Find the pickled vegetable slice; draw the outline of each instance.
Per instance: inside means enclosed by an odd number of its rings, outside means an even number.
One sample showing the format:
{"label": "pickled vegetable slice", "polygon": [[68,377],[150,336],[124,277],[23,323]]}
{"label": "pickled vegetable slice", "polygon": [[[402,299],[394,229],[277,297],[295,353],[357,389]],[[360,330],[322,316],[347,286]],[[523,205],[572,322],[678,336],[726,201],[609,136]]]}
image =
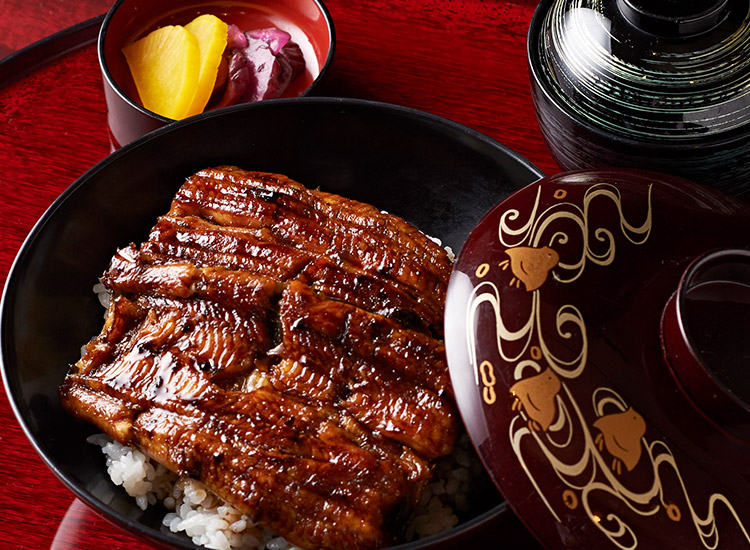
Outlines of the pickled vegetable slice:
{"label": "pickled vegetable slice", "polygon": [[200,45],[197,38],[183,26],[165,26],[130,44],[122,49],[129,66],[142,103],[144,107],[167,118],[179,119],[189,116],[197,91],[201,65]]}
{"label": "pickled vegetable slice", "polygon": [[200,53],[200,69],[196,93],[191,106],[188,111],[188,116],[202,112],[210,99],[215,83],[220,62],[227,45],[228,25],[216,16],[209,14],[205,14],[196,18],[184,27],[195,36],[198,42]]}

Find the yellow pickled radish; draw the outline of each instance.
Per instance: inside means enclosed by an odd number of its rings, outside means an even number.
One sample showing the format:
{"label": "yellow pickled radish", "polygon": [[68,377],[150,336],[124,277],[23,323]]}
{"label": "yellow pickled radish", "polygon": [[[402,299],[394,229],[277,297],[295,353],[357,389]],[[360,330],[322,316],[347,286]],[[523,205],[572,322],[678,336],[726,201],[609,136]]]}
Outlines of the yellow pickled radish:
{"label": "yellow pickled radish", "polygon": [[211,97],[222,57],[227,45],[228,25],[216,16],[209,14],[205,14],[196,18],[184,27],[195,36],[198,41],[200,52],[200,69],[196,93],[188,114],[192,115],[202,112]]}
{"label": "yellow pickled radish", "polygon": [[122,50],[126,58],[143,106],[152,111],[168,118],[180,119],[189,115],[196,93],[200,72],[200,49],[197,38],[182,26],[165,26],[130,44]]}

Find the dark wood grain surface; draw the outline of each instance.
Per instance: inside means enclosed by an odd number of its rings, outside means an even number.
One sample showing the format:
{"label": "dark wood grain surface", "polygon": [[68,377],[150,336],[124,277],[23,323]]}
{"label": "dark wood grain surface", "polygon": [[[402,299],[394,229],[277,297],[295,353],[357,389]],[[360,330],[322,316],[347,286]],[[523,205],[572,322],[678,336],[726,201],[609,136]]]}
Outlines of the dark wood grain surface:
{"label": "dark wood grain surface", "polygon": [[[335,21],[337,46],[334,63],[317,95],[362,98],[398,104],[430,112],[478,130],[510,147],[547,173],[559,171],[546,149],[537,126],[529,92],[525,47],[527,27],[536,4],[533,0],[326,0],[326,5]],[[36,54],[17,52],[57,32],[105,13],[110,6],[109,0],[0,0],[0,57],[7,58],[0,67],[0,285],[4,283],[16,253],[37,219],[60,193],[90,167],[109,153],[105,109],[93,37],[63,57],[55,57],[55,46],[65,42],[53,40],[44,47],[34,46]],[[64,487],[39,458],[16,421],[4,390],[0,387],[0,530],[5,533],[0,547],[11,549],[145,549],[150,547],[91,512]],[[19,57],[35,60],[33,66],[18,68]]]}

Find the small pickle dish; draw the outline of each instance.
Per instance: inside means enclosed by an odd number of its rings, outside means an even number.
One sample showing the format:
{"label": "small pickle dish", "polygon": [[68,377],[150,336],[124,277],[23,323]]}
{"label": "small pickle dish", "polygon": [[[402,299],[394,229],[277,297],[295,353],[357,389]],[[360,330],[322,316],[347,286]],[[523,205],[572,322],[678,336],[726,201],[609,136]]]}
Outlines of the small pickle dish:
{"label": "small pickle dish", "polygon": [[[335,48],[335,31],[332,17],[321,0],[261,0],[228,2],[161,0],[157,2],[141,0],[117,0],[105,17],[98,37],[98,54],[108,112],[108,124],[113,147],[118,147],[175,120],[201,112],[239,103],[280,97],[289,98],[308,95],[320,83],[332,62]],[[141,95],[154,80],[161,80],[165,89],[156,92],[174,99],[184,91],[178,85],[189,80],[184,70],[187,65],[184,40],[185,33],[203,37],[192,65],[207,73],[205,87],[214,91],[194,108],[162,110],[144,107],[144,99]],[[211,33],[207,28],[192,28],[190,23],[199,16],[212,17],[225,29],[226,43],[214,47],[213,56],[222,60],[218,66],[206,61],[203,51]],[[134,44],[150,36],[150,47],[132,48]],[[154,31],[179,29],[183,34],[167,33],[157,37]],[[138,80],[134,75],[134,67],[140,67]]]}

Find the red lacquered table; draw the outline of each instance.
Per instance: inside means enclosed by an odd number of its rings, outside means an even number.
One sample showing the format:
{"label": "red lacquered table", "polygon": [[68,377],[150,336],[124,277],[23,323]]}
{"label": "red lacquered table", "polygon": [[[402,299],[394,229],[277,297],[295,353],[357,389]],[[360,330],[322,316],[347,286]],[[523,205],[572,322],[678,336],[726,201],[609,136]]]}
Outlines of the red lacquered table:
{"label": "red lacquered table", "polygon": [[[527,28],[537,2],[532,0],[324,0],[335,22],[337,46],[333,65],[316,95],[360,98],[398,104],[435,114],[478,130],[510,147],[548,174],[559,171],[543,142],[536,122],[529,91],[525,46]],[[95,44],[99,18],[110,6],[111,0],[2,0],[0,27],[0,87],[0,282],[4,283],[11,265],[28,231],[56,197],[79,176],[110,152]],[[145,549],[150,547],[89,511],[47,470],[16,421],[4,391],[0,386],[0,531],[3,535],[2,549]]]}

